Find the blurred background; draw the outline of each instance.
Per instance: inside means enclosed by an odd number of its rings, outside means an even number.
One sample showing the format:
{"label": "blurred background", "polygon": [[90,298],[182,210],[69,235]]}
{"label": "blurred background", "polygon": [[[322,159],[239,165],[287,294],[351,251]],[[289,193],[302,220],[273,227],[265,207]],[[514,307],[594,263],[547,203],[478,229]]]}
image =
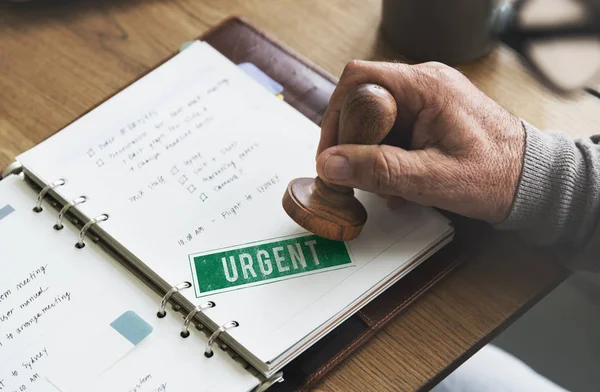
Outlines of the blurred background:
{"label": "blurred background", "polygon": [[596,392],[600,390],[600,275],[591,273],[575,273],[496,338],[492,343],[521,359],[535,370],[564,388],[576,392]]}

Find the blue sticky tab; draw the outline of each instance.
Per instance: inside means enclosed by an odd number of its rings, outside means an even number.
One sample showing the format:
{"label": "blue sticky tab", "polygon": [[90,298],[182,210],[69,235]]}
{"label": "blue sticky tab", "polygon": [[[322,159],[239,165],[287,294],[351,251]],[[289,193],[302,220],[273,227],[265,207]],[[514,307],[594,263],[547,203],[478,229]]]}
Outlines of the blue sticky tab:
{"label": "blue sticky tab", "polygon": [[113,328],[134,345],[138,344],[152,332],[153,328],[145,321],[133,311],[127,311],[120,316],[110,324]]}
{"label": "blue sticky tab", "polygon": [[15,211],[13,207],[11,205],[7,205],[1,208],[0,209],[0,220],[1,220],[11,214],[11,213]]}
{"label": "blue sticky tab", "polygon": [[179,50],[180,52],[184,50],[194,42],[196,41],[187,41],[183,43],[180,46]]}
{"label": "blue sticky tab", "polygon": [[245,72],[268,90],[274,94],[278,94],[282,93],[284,89],[283,86],[274,80],[252,63],[247,62],[238,64],[238,67],[245,71]]}

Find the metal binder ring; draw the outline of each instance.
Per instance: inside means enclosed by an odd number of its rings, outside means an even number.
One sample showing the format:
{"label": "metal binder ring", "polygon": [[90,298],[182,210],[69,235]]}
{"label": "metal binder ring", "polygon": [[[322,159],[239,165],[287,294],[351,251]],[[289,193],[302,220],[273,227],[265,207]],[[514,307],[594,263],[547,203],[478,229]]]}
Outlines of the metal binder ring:
{"label": "metal binder ring", "polygon": [[42,209],[41,205],[44,198],[48,191],[57,187],[64,185],[66,182],[66,180],[61,178],[61,179],[56,180],[49,184],[43,187],[42,189],[38,195],[37,202],[34,208],[33,209],[34,212],[38,213],[42,211]]}
{"label": "metal binder ring", "polygon": [[264,392],[276,383],[279,383],[284,381],[283,374],[283,372],[278,372],[266,380],[261,383],[253,392]]}
{"label": "metal binder ring", "polygon": [[229,329],[234,328],[239,326],[239,323],[236,321],[231,321],[218,328],[209,338],[205,352],[205,356],[208,358],[212,357],[214,353],[213,352],[212,347],[219,335]]}
{"label": "metal binder ring", "polygon": [[200,305],[195,308],[188,314],[184,320],[184,322],[181,333],[180,334],[181,337],[186,338],[190,335],[189,330],[189,325],[194,316],[199,312],[200,312],[206,309],[211,308],[215,306],[214,302],[210,301]]}
{"label": "metal binder ring", "polygon": [[58,224],[54,225],[54,229],[59,230],[63,228],[62,220],[63,221],[65,215],[70,208],[76,205],[83,203],[87,201],[87,197],[86,196],[82,196],[73,200],[64,206],[60,211],[58,215],[57,223]]}
{"label": "metal binder ring", "polygon": [[157,316],[158,318],[162,318],[166,316],[166,308],[168,301],[171,297],[175,293],[180,291],[191,287],[192,285],[191,283],[186,281],[179,284],[171,288],[165,295],[162,299],[161,302],[159,311],[157,312]]}
{"label": "metal binder ring", "polygon": [[102,214],[91,220],[84,225],[81,230],[79,234],[79,239],[77,243],[76,242],[75,247],[79,249],[84,248],[85,244],[83,241],[86,233],[91,226],[95,224],[100,222],[105,221],[110,217],[106,214]]}

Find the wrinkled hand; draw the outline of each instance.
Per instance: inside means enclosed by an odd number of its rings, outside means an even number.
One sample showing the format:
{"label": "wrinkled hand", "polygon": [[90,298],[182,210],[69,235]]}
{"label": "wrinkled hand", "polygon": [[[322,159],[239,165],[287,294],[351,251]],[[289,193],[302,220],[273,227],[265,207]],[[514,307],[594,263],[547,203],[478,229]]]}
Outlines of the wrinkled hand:
{"label": "wrinkled hand", "polygon": [[[525,135],[521,122],[474,86],[467,78],[453,68],[437,63],[411,65],[392,63],[353,61],[347,65],[331,98],[323,122],[317,156],[317,171],[320,177],[329,182],[376,193],[396,200],[401,199],[446,210],[469,217],[497,223],[505,218],[512,204],[522,167]],[[398,107],[397,132],[409,133],[410,146],[372,145],[336,145],[338,131],[340,109],[346,94],[353,88],[364,83],[375,83],[385,88],[394,96]]]}

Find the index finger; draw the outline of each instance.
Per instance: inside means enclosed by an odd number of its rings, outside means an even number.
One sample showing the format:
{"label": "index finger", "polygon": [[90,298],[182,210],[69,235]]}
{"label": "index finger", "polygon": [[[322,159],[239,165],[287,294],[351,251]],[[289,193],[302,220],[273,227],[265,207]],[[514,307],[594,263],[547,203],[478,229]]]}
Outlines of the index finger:
{"label": "index finger", "polygon": [[317,157],[326,149],[337,144],[340,112],[345,98],[352,89],[362,84],[370,83],[378,85],[388,90],[394,97],[398,104],[398,113],[414,110],[405,106],[417,104],[421,108],[419,100],[408,103],[406,97],[407,92],[414,92],[416,83],[410,83],[411,66],[406,64],[353,60],[346,65],[330,99],[321,127],[321,134],[317,152]]}

